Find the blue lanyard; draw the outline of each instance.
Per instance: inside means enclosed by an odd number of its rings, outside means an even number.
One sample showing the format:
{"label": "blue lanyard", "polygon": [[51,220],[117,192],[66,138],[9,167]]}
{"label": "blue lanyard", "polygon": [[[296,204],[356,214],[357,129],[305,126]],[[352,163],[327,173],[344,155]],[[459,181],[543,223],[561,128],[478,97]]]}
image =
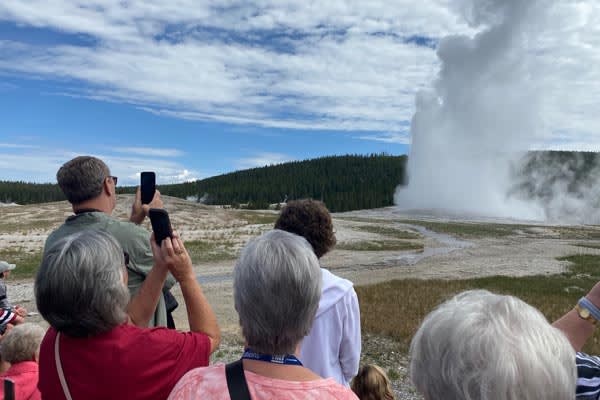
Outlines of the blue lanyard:
{"label": "blue lanyard", "polygon": [[287,365],[292,365],[303,366],[299,359],[293,355],[277,355],[261,354],[253,352],[251,349],[247,348],[244,352],[242,358],[243,359],[255,360],[259,361],[268,362],[276,364]]}

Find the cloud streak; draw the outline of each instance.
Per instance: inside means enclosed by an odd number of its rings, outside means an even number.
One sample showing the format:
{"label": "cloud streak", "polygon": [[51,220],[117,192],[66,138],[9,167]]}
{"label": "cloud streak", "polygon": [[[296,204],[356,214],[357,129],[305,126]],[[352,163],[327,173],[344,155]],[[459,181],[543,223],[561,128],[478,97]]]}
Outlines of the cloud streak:
{"label": "cloud streak", "polygon": [[[25,41],[0,41],[0,73],[60,81],[64,93],[107,101],[123,102],[157,114],[187,119],[276,128],[363,131],[360,136],[389,143],[403,143],[402,134],[415,109],[414,98],[417,91],[427,88],[440,67],[434,49],[441,37],[460,34],[472,36],[481,30],[478,25],[462,17],[469,2],[452,0],[340,1],[319,4],[289,0],[233,1],[226,2],[183,0],[166,2],[158,0],[137,1],[3,0],[0,4],[0,20],[29,29],[50,29],[78,40],[49,45],[37,45]],[[600,101],[600,70],[589,67],[598,64],[600,53],[596,45],[600,39],[600,4],[591,1],[551,2],[539,35],[530,46],[540,84],[545,87],[540,124],[544,141],[555,142],[562,132],[569,131],[569,140],[579,143],[584,136],[588,145],[600,139],[596,128],[600,123],[600,114],[595,111]]]}

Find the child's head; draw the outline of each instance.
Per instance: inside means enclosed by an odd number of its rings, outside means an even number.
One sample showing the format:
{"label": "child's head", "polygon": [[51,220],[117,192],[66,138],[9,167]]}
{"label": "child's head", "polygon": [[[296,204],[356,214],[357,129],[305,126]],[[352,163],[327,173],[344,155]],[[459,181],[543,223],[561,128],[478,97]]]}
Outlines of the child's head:
{"label": "child's head", "polygon": [[5,278],[9,276],[11,270],[12,270],[17,266],[14,264],[9,264],[8,262],[4,261],[0,261],[0,278]]}
{"label": "child's head", "polygon": [[368,364],[361,367],[351,383],[351,388],[360,400],[394,400],[394,396],[391,387],[389,379],[383,369],[376,365],[372,364]]}

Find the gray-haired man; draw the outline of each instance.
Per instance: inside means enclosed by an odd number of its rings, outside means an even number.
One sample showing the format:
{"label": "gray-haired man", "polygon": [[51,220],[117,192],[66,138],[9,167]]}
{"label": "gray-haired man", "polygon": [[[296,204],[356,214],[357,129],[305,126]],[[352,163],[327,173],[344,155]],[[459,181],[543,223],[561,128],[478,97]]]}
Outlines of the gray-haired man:
{"label": "gray-haired man", "polygon": [[57,173],[58,184],[72,206],[75,215],[68,217],[64,224],[50,234],[45,245],[45,251],[62,238],[81,230],[88,229],[103,230],[113,235],[129,256],[128,273],[128,287],[131,294],[131,300],[128,307],[128,314],[134,324],[141,327],[152,326],[167,326],[167,313],[162,291],[167,292],[175,283],[174,278],[165,272],[153,269],[152,253],[149,241],[150,233],[140,225],[145,218],[150,207],[162,208],[163,204],[158,191],[149,205],[142,206],[138,187],[129,222],[121,221],[111,216],[116,204],[116,190],[117,178],[111,175],[108,166],[101,160],[91,156],[79,156],[65,163]]}

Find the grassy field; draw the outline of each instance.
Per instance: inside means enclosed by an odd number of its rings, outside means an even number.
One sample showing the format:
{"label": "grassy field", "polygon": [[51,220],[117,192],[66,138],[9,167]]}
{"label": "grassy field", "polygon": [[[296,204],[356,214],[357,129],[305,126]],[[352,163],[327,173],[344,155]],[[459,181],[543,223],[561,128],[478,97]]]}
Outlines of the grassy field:
{"label": "grassy field", "polygon": [[423,250],[425,246],[421,243],[411,242],[396,240],[369,240],[367,241],[345,242],[338,243],[335,248],[339,250],[362,251],[394,251],[417,250]]}
{"label": "grassy field", "polygon": [[211,241],[196,240],[192,241],[186,241],[184,244],[194,264],[199,263],[213,262],[234,259],[237,257],[237,253],[235,249],[235,243],[228,241],[215,242]]}
{"label": "grassy field", "polygon": [[[356,287],[361,309],[361,320],[363,331],[373,334],[384,335],[397,341],[403,351],[407,351],[412,337],[423,319],[433,308],[445,300],[462,291],[470,289],[486,289],[492,292],[517,296],[538,309],[552,322],[572,308],[580,297],[586,293],[600,278],[600,256],[580,255],[562,258],[572,263],[569,272],[557,275],[521,277],[491,277],[453,281],[439,280],[396,280],[375,285]],[[597,337],[589,341],[584,350],[593,354],[600,354],[600,344]]]}
{"label": "grassy field", "polygon": [[361,231],[363,231],[378,234],[396,239],[418,239],[423,236],[416,232],[398,229],[392,227],[379,225],[364,225],[354,228]]}
{"label": "grassy field", "polygon": [[29,252],[23,248],[17,247],[19,248],[4,249],[0,251],[0,260],[4,260],[18,266],[11,273],[11,278],[22,279],[33,278],[38,269],[42,259],[42,251]]}

